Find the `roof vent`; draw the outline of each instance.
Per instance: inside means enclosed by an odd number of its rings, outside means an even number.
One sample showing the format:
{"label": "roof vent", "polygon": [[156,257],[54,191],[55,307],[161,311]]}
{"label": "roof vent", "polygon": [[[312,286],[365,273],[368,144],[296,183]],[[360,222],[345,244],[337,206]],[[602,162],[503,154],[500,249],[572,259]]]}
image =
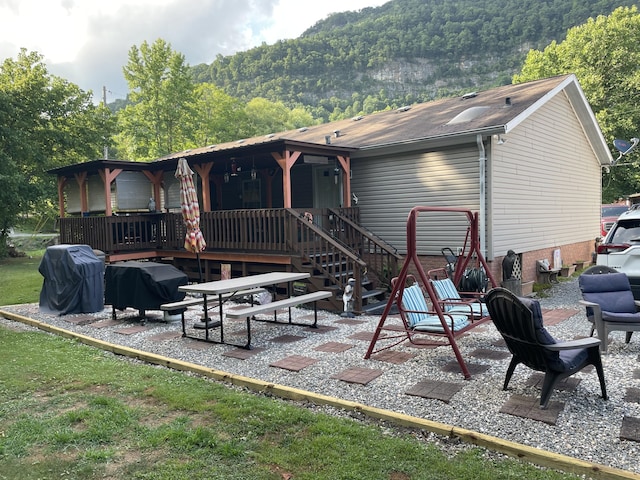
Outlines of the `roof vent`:
{"label": "roof vent", "polygon": [[183,151],[183,153],[187,153],[191,152],[191,149],[187,149]]}
{"label": "roof vent", "polygon": [[470,92],[463,95],[462,94],[462,99],[464,100],[473,98],[477,96],[478,94],[478,93],[474,91],[475,92]]}
{"label": "roof vent", "polygon": [[302,127],[298,129],[298,132],[302,133],[307,131],[309,129],[306,127]]}
{"label": "roof vent", "polygon": [[275,135],[274,133],[269,133],[271,134],[264,135],[266,136],[264,137],[269,139],[274,137]]}
{"label": "roof vent", "polygon": [[359,116],[352,117],[352,121],[358,121],[364,118],[365,117],[361,115],[357,115]]}
{"label": "roof vent", "polygon": [[411,109],[411,106],[403,106],[401,107],[400,107],[395,111],[400,112],[405,112]]}
{"label": "roof vent", "polygon": [[331,143],[331,137],[330,135],[326,135],[325,138],[325,143],[328,145],[332,144]]}
{"label": "roof vent", "polygon": [[340,137],[341,133],[340,130],[334,130],[333,133],[335,137],[336,138]]}
{"label": "roof vent", "polygon": [[241,140],[236,140],[238,141],[235,143],[240,144],[244,143],[245,140],[243,139],[239,139]]}
{"label": "roof vent", "polygon": [[505,100],[505,104],[506,106],[510,106],[512,105],[511,98],[512,97],[506,97]]}
{"label": "roof vent", "polygon": [[216,144],[212,144],[208,146],[208,148],[213,149],[214,149],[218,146]]}

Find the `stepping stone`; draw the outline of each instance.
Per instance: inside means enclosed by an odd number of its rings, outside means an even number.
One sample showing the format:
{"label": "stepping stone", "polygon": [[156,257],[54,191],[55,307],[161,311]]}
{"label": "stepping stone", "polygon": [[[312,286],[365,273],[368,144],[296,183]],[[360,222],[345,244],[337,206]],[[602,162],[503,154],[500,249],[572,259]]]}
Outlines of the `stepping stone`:
{"label": "stepping stone", "polygon": [[313,349],[319,351],[331,353],[341,353],[354,347],[354,345],[337,342],[329,342],[320,345]]}
{"label": "stepping stone", "polygon": [[292,371],[299,371],[305,368],[318,362],[319,360],[308,357],[297,355],[293,355],[272,363],[271,362],[270,366],[284,369]]}
{"label": "stepping stone", "polygon": [[634,403],[640,403],[640,389],[631,387],[626,389],[626,392],[624,400],[625,402]]}
{"label": "stepping stone", "polygon": [[625,416],[623,419],[621,428],[620,433],[620,439],[633,441],[640,442],[640,418]]}
{"label": "stepping stone", "polygon": [[120,329],[117,329],[113,332],[120,334],[127,335],[131,335],[145,331],[149,330],[149,328],[145,326],[131,326],[133,327],[129,327]]}
{"label": "stepping stone", "polygon": [[569,318],[579,313],[579,310],[573,309],[542,309],[542,313],[544,321],[545,326],[551,326],[556,325]]}
{"label": "stepping stone", "polygon": [[355,383],[365,385],[381,375],[383,374],[383,370],[362,368],[358,367],[354,367],[344,370],[344,371],[330,377],[336,379],[350,383]]}
{"label": "stepping stone", "polygon": [[470,355],[474,357],[495,360],[501,360],[511,357],[510,353],[505,351],[479,348],[473,351]]}
{"label": "stepping stone", "polygon": [[[481,374],[487,371],[491,367],[488,365],[478,364],[474,364],[466,363],[467,368],[469,372],[472,376],[476,375]],[[443,372],[454,373],[462,373],[462,370],[460,366],[457,361],[451,361],[445,365],[442,369]]]}
{"label": "stepping stone", "polygon": [[419,382],[405,392],[407,395],[418,396],[425,398],[436,399],[449,403],[452,397],[464,387],[463,384],[431,380],[424,380]]}
{"label": "stepping stone", "polygon": [[224,352],[222,356],[239,359],[241,360],[245,360],[252,357],[261,352],[266,351],[266,348],[258,347],[252,347],[251,350],[240,348],[235,349]]}
{"label": "stepping stone", "polygon": [[122,321],[108,319],[96,322],[90,324],[91,327],[100,328],[105,328],[109,327],[122,325]]}
{"label": "stepping stone", "polygon": [[377,354],[372,356],[371,358],[378,361],[383,361],[395,364],[401,364],[415,357],[415,355],[406,352],[396,351],[389,349],[381,352]]}
{"label": "stepping stone", "polygon": [[512,395],[499,411],[503,413],[543,422],[552,425],[556,425],[559,414],[564,408],[564,402],[559,402],[549,401],[547,409],[540,409],[540,398],[528,397],[520,395]]}
{"label": "stepping stone", "polygon": [[[373,337],[376,334],[373,332],[366,332],[362,331],[364,332],[357,332],[346,338],[348,338],[356,340],[367,341],[371,341]],[[384,338],[384,335],[381,334],[378,338]]]}

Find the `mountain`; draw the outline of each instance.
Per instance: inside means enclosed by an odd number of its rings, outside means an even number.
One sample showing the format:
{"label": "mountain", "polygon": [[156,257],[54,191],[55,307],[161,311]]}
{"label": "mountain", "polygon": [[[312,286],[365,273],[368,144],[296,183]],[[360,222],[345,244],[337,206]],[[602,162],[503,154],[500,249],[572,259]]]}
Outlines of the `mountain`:
{"label": "mountain", "polygon": [[256,96],[282,102],[291,107],[305,105],[316,117],[327,120],[380,110],[510,83],[512,75],[519,71],[529,49],[542,49],[552,41],[562,42],[568,29],[584,23],[590,17],[610,14],[616,7],[634,5],[635,1],[603,0],[393,0],[379,7],[332,14],[303,33],[299,38],[267,44],[226,57],[218,56],[212,64],[192,67],[197,81],[214,83],[231,95],[247,101]]}

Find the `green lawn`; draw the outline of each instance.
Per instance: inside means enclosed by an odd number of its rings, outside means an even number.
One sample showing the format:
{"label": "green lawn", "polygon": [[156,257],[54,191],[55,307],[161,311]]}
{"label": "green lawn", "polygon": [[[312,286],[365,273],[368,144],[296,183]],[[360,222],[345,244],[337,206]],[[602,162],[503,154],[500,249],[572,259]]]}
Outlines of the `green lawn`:
{"label": "green lawn", "polygon": [[0,259],[0,305],[7,305],[29,303],[37,303],[39,300],[39,294],[42,286],[43,278],[38,270],[43,251],[31,251],[27,257],[21,257]]}
{"label": "green lawn", "polygon": [[47,479],[156,479],[178,480],[217,479],[294,480],[379,479],[383,480],[460,479],[478,480],[521,479],[566,479],[575,477],[537,468],[514,460],[485,455],[482,449],[470,448],[451,456],[434,445],[420,440],[409,430],[395,429],[372,422],[368,424],[316,412],[285,401],[233,389],[203,378],[164,368],[133,362],[76,342],[40,332],[18,331],[0,326],[0,477],[14,480]]}

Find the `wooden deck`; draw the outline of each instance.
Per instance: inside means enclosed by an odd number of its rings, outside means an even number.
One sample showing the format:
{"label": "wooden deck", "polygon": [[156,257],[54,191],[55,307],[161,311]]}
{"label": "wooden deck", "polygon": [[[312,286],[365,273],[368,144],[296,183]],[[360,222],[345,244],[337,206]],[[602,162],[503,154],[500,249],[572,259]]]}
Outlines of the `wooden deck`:
{"label": "wooden deck", "polygon": [[[270,271],[308,271],[311,275],[308,291],[331,289],[336,292],[336,298],[332,303],[334,311],[342,308],[341,293],[350,278],[356,279],[356,311],[360,310],[367,299],[376,297],[375,291],[387,291],[392,276],[397,272],[400,258],[394,249],[359,225],[357,208],[335,209],[264,209],[205,212],[201,213],[201,229],[207,244],[207,249],[198,256],[183,249],[186,230],[181,213],[136,213],[121,215],[60,218],[60,243],[85,244],[103,252],[107,262],[148,258],[163,258],[185,271],[192,281],[220,279],[222,264],[229,264],[232,276],[248,275]],[[311,213],[312,221],[306,216],[305,212]]]}

